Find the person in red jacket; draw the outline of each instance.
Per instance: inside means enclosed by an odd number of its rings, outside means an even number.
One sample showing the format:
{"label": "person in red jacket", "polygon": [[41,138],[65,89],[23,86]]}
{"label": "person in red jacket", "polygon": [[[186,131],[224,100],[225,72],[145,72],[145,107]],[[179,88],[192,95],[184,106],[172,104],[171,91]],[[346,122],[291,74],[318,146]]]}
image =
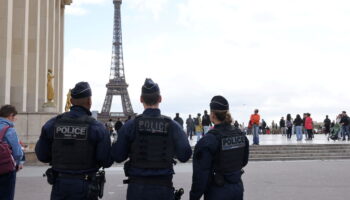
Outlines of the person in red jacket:
{"label": "person in red jacket", "polygon": [[253,137],[253,144],[255,145],[259,145],[259,129],[260,115],[258,114],[259,110],[257,109],[255,109],[254,112],[255,113],[251,115],[250,119],[252,123],[253,127],[252,125]]}
{"label": "person in red jacket", "polygon": [[308,136],[308,140],[312,140],[313,130],[313,122],[311,116],[310,118],[311,114],[309,113],[306,114],[305,123],[305,128],[307,132]]}

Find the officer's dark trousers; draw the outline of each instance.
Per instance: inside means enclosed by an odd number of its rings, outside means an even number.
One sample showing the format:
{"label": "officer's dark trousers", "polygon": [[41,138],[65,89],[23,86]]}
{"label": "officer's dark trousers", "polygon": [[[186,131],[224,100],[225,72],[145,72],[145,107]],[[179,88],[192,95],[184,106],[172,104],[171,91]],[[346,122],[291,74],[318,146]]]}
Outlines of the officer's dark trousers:
{"label": "officer's dark trousers", "polygon": [[205,192],[204,196],[204,200],[243,200],[243,192],[244,190],[243,185],[240,181],[239,183],[233,184],[225,184],[225,185],[221,187],[217,186],[214,184],[211,185],[207,192]]}
{"label": "officer's dark trousers", "polygon": [[87,200],[87,197],[89,182],[85,180],[77,179],[61,178],[57,178],[54,185],[53,184],[51,195],[51,200]]}
{"label": "officer's dark trousers", "polygon": [[128,185],[127,194],[127,200],[173,200],[174,198],[174,189],[166,186],[153,185],[145,184],[131,183]]}
{"label": "officer's dark trousers", "polygon": [[0,200],[13,200],[14,198],[15,189],[16,177],[16,171],[14,171],[9,173],[1,175],[0,176]]}

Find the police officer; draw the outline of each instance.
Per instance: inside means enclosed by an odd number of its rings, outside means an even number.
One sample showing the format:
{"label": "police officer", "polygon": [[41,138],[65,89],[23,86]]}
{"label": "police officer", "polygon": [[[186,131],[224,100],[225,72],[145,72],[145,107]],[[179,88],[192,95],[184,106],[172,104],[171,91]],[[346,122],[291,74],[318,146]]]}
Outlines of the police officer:
{"label": "police officer", "polygon": [[117,162],[122,162],[129,158],[129,160],[124,164],[125,175],[129,178],[123,182],[128,184],[127,197],[128,200],[136,200],[140,199],[145,200],[170,200],[174,199],[174,191],[172,181],[174,171],[173,166],[175,158],[182,162],[186,162],[191,157],[192,151],[186,136],[181,126],[170,118],[162,115],[158,105],[162,100],[160,93],[159,86],[150,79],[146,79],[142,87],[141,102],[145,109],[143,114],[139,115],[134,119],[127,121],[120,130],[117,141],[112,146],[112,159]]}
{"label": "police officer", "polygon": [[232,128],[231,124],[232,120],[229,110],[229,105],[227,100],[221,96],[214,96],[211,101],[210,106],[210,119],[215,124],[214,128],[207,133],[195,146],[193,158],[193,180],[190,195],[190,200],[199,200],[203,194],[205,200],[243,200],[243,184],[241,179],[242,169],[248,163],[249,149],[249,142],[239,129]]}
{"label": "police officer", "polygon": [[90,110],[91,106],[91,88],[87,82],[80,82],[75,85],[71,92],[71,102],[73,106],[70,109],[70,111],[57,116],[51,119],[42,127],[42,131],[39,140],[36,145],[35,150],[38,159],[42,162],[51,164],[52,168],[47,171],[48,181],[53,185],[51,195],[51,200],[96,200],[99,192],[99,186],[96,182],[96,173],[100,167],[110,167],[113,162],[110,157],[110,153],[111,143],[108,131],[101,123],[92,118]]}

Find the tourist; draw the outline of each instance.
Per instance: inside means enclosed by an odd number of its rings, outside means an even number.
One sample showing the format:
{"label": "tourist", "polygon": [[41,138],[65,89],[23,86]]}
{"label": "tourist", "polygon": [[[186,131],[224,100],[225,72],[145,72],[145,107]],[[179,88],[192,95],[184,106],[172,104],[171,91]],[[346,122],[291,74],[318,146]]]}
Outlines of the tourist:
{"label": "tourist", "polygon": [[293,122],[292,124],[292,119],[290,114],[287,114],[286,119],[287,134],[287,139],[291,139],[292,132]]}
{"label": "tourist", "polygon": [[305,124],[305,128],[307,132],[308,136],[308,140],[312,140],[313,136],[313,121],[311,117],[311,114],[310,113],[306,113]]}
{"label": "tourist", "polygon": [[176,113],[176,117],[172,120],[176,121],[183,129],[183,124],[184,124],[183,120],[179,115],[179,113]]}
{"label": "tourist", "polygon": [[121,121],[119,117],[116,122],[114,127],[116,132],[118,133],[120,129],[123,125],[122,121]]}
{"label": "tourist", "polygon": [[[0,108],[0,142],[9,146],[6,150],[9,153],[5,157],[6,153],[2,151],[5,155],[2,155],[2,160],[0,168],[0,199],[7,200],[12,200],[14,199],[16,179],[16,172],[22,169],[23,165],[21,162],[24,155],[23,151],[19,142],[18,136],[14,127],[14,122],[18,119],[16,118],[17,112],[15,107],[11,105],[5,105]],[[2,148],[5,148],[5,145],[1,145]]]}
{"label": "tourist", "polygon": [[330,133],[330,129],[331,121],[328,117],[328,115],[326,115],[326,119],[324,121],[324,125],[323,123],[324,127],[324,132],[326,135]]}
{"label": "tourist", "polygon": [[284,135],[286,134],[285,123],[284,117],[281,117],[279,124],[280,128],[280,132],[283,136]]}
{"label": "tourist", "polygon": [[349,126],[350,122],[349,118],[346,113],[346,111],[343,111],[341,117],[340,124],[342,128],[343,141],[345,141],[346,137],[347,135],[348,137],[348,141],[349,139]]}
{"label": "tourist", "polygon": [[252,123],[253,142],[253,145],[259,145],[259,128],[260,118],[259,111],[260,110],[256,109],[254,110],[254,114],[251,115],[250,119]]}
{"label": "tourist", "polygon": [[194,125],[194,121],[191,116],[191,114],[189,114],[189,116],[186,120],[186,127],[187,137],[191,138],[189,139],[192,140],[192,137],[194,133],[194,127],[195,129]]}
{"label": "tourist", "polygon": [[197,138],[197,143],[201,137],[203,133],[203,128],[201,120],[201,115],[202,114],[198,113],[196,118],[194,120],[195,127],[195,131]]}
{"label": "tourist", "polygon": [[302,120],[300,115],[298,114],[297,113],[295,120],[293,122],[294,126],[295,126],[297,141],[301,141],[302,139],[302,130],[303,120]]}
{"label": "tourist", "polygon": [[206,111],[205,109],[204,114],[202,118],[202,122],[203,130],[204,135],[208,132],[210,127],[212,123],[211,124],[210,118],[207,112],[207,109]]}
{"label": "tourist", "polygon": [[235,128],[239,128],[239,124],[237,120],[235,120],[234,125]]}
{"label": "tourist", "polygon": [[109,119],[109,121],[107,123],[108,130],[110,134],[111,137],[113,134],[113,132],[114,124],[112,119]]}
{"label": "tourist", "polygon": [[262,118],[261,127],[262,134],[266,134],[266,127],[267,125],[265,121],[264,122],[264,118],[263,120]]}

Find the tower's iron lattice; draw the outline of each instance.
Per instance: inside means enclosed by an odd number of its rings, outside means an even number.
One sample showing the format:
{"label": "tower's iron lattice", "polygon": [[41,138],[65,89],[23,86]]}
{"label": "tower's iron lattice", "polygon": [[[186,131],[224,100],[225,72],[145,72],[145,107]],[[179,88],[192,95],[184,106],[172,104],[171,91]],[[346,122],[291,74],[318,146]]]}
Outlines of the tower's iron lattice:
{"label": "tower's iron lattice", "polygon": [[[116,118],[118,117],[123,118],[127,116],[131,116],[136,115],[134,114],[129,95],[127,90],[128,84],[126,83],[124,69],[123,53],[122,42],[121,14],[121,8],[122,0],[113,0],[114,8],[114,19],[113,36],[112,55],[110,72],[109,81],[106,85],[107,91],[104,102],[101,112],[98,116],[100,120],[106,121],[110,118]],[[123,112],[116,112],[112,113],[110,112],[112,104],[113,96],[120,96],[122,105]]]}

